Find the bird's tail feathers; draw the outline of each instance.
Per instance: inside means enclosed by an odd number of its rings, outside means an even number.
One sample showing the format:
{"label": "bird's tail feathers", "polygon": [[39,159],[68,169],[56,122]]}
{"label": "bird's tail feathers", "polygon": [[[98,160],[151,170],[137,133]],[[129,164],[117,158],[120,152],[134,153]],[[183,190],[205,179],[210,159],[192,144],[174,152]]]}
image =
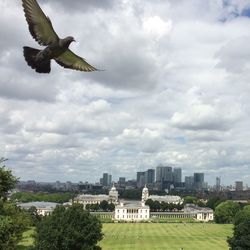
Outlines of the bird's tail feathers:
{"label": "bird's tail feathers", "polygon": [[36,70],[36,72],[41,73],[48,73],[51,71],[50,60],[51,59],[37,60],[37,54],[42,50],[40,50],[33,48],[25,46],[23,48],[23,53],[26,61],[28,65],[32,68]]}

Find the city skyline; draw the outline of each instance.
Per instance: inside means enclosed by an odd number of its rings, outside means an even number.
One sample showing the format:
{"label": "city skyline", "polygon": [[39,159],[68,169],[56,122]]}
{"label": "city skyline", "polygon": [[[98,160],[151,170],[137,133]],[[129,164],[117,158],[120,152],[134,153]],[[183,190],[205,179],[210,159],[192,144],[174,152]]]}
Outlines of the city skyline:
{"label": "city skyline", "polygon": [[[103,173],[102,177],[98,178],[94,181],[85,180],[81,180],[76,182],[70,181],[72,180],[62,181],[57,180],[51,181],[43,181],[40,183],[66,183],[66,185],[71,183],[92,184],[100,185],[104,187],[111,187],[115,184],[119,186],[124,187],[130,182],[134,182],[136,188],[142,188],[148,186],[156,188],[160,190],[169,189],[173,183],[172,188],[183,188],[192,190],[197,189],[197,190],[204,189],[212,188],[217,191],[220,191],[222,187],[233,187],[239,191],[244,189],[244,188],[248,189],[249,185],[241,180],[240,179],[236,180],[232,183],[225,184],[221,182],[221,176],[217,176],[214,181],[214,183],[207,183],[204,173],[199,173],[195,172],[188,176],[183,176],[181,167],[175,168],[168,166],[164,166],[160,165],[153,169],[149,169],[142,171],[136,172],[136,176],[132,179],[122,176],[113,178],[112,173]],[[156,185],[164,181],[169,182],[169,187]],[[22,182],[35,182],[39,183],[39,181],[32,179],[34,180],[19,180]],[[149,172],[150,171],[152,177],[148,178]],[[170,170],[167,173],[164,169]],[[177,169],[178,174],[175,173]],[[181,186],[175,184],[182,184]]]}
{"label": "city skyline", "polygon": [[52,64],[51,74],[38,74],[27,65],[23,57],[23,45],[39,48],[30,35],[20,1],[11,1],[5,0],[0,2],[2,13],[0,17],[1,47],[0,72],[1,76],[0,83],[0,156],[10,159],[5,165],[12,170],[14,175],[24,180],[35,179],[43,181],[95,181],[100,174],[105,172],[112,173],[114,179],[124,176],[129,179],[134,178],[136,172],[154,168],[160,164],[182,168],[182,176],[189,176],[196,172],[204,173],[207,183],[215,183],[216,176],[221,176],[221,184],[229,184],[239,180],[250,185],[250,112],[250,69],[250,8],[249,1],[201,0],[180,1],[164,0],[109,0],[95,1],[37,0],[45,13],[50,17],[54,27],[60,37],[71,35],[78,41],[70,46],[73,52],[85,56],[90,64],[104,70],[92,73],[71,71]]}

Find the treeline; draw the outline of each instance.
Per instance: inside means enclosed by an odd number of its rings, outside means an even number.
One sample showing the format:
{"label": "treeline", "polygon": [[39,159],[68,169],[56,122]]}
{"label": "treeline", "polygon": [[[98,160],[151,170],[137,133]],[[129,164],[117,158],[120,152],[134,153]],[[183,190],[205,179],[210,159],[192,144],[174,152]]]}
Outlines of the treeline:
{"label": "treeline", "polygon": [[32,193],[22,192],[18,192],[11,195],[11,201],[16,202],[31,202],[36,201],[53,202],[62,204],[63,203],[68,201],[73,198],[73,194],[68,192],[64,193],[46,193],[42,192]]}
{"label": "treeline", "polygon": [[179,203],[180,204],[176,204],[164,202],[154,201],[150,199],[148,199],[145,204],[149,206],[150,207],[150,211],[155,212],[166,212],[179,211],[183,209],[184,207],[184,205]]}
{"label": "treeline", "polygon": [[109,203],[105,200],[103,201],[99,204],[87,204],[85,208],[86,210],[91,211],[100,211],[111,212],[115,210],[115,205],[113,203]]}
{"label": "treeline", "polygon": [[236,202],[230,201],[226,201],[221,203],[215,208],[215,222],[218,223],[233,223],[234,227],[233,228],[233,235],[227,239],[227,241],[230,247],[230,250],[249,250],[250,248],[250,205],[248,204],[240,204]]}
{"label": "treeline", "polygon": [[[32,218],[30,217],[28,212],[23,210],[7,200],[7,192],[15,187],[15,186],[18,181],[18,179],[12,175],[11,171],[6,169],[3,165],[0,169],[0,250],[9,250],[16,249],[16,246],[22,237],[22,233],[30,226],[32,225]],[[0,157],[0,164],[5,160]]]}

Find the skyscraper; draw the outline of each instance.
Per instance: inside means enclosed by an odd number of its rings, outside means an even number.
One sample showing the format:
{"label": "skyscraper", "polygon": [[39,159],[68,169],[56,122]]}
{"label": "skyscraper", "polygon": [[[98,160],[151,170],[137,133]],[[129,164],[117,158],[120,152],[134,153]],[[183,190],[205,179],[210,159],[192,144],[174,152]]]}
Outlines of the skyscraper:
{"label": "skyscraper", "polygon": [[156,182],[160,182],[164,181],[171,182],[173,181],[173,178],[172,167],[166,166],[157,166],[156,169]]}
{"label": "skyscraper", "polygon": [[126,178],[124,177],[119,177],[119,181],[118,182],[119,186],[125,186],[126,182]]}
{"label": "skyscraper", "polygon": [[173,181],[173,178],[172,167],[167,166],[163,168],[163,177],[164,181],[171,182]]}
{"label": "skyscraper", "polygon": [[155,170],[153,169],[148,169],[145,173],[145,184],[153,184],[155,180]]}
{"label": "skyscraper", "polygon": [[200,189],[204,188],[204,173],[194,173],[194,186],[196,189]]}
{"label": "skyscraper", "polygon": [[220,177],[216,177],[216,182],[215,189],[216,191],[220,191],[220,185],[221,187],[220,181],[221,183],[221,178]]}
{"label": "skyscraper", "polygon": [[102,185],[106,187],[108,186],[108,182],[109,176],[108,178],[108,173],[103,173],[103,179],[102,177],[103,181],[102,179]]}
{"label": "skyscraper", "polygon": [[156,169],[156,182],[161,182],[163,179],[163,168],[165,167],[161,166],[157,166]]}
{"label": "skyscraper", "polygon": [[137,187],[140,188],[144,186],[145,184],[145,172],[137,172]]}
{"label": "skyscraper", "polygon": [[181,183],[182,179],[182,169],[180,168],[174,168],[173,173],[173,182],[176,183]]}
{"label": "skyscraper", "polygon": [[238,191],[243,191],[243,182],[241,181],[236,181],[235,184],[235,190]]}
{"label": "skyscraper", "polygon": [[111,186],[112,182],[112,175],[110,175],[112,174],[108,175],[108,186]]}
{"label": "skyscraper", "polygon": [[194,176],[185,176],[185,188],[188,189],[193,189],[194,187]]}

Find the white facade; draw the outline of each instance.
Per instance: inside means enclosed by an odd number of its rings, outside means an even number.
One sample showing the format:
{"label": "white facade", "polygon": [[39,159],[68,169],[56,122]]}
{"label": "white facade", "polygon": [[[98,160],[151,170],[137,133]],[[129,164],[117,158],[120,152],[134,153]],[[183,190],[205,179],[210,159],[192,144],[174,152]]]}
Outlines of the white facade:
{"label": "white facade", "polygon": [[155,201],[159,201],[160,203],[163,202],[175,204],[182,204],[183,202],[183,198],[182,200],[180,196],[164,195],[166,196],[151,195],[147,198],[152,200]]}
{"label": "white facade", "polygon": [[82,195],[78,195],[74,200],[74,202],[76,202],[82,204],[83,204],[84,208],[85,208],[87,204],[99,204],[103,201],[105,200],[107,201],[109,200],[109,196],[107,195],[98,195],[84,194],[80,194]]}
{"label": "white facade", "polygon": [[22,208],[27,210],[32,207],[36,207],[37,211],[38,214],[44,216],[49,214],[52,213],[56,206],[61,204],[50,202],[29,202],[27,203],[19,203],[18,206]]}
{"label": "white facade", "polygon": [[214,220],[214,213],[212,209],[205,207],[199,207],[193,204],[187,204],[184,208],[184,212],[186,213],[190,213],[195,214],[195,216],[194,218],[199,221],[202,221],[206,222]]}
{"label": "white facade", "polygon": [[113,184],[113,186],[109,192],[109,195],[105,195],[103,194],[99,195],[83,194],[77,196],[73,201],[82,204],[83,204],[84,208],[85,208],[87,204],[99,204],[104,200],[109,202],[109,203],[113,202],[111,203],[117,204],[118,202],[118,192],[114,186]]}
{"label": "white facade", "polygon": [[183,199],[179,196],[167,195],[163,196],[153,195],[149,195],[149,191],[147,187],[145,186],[142,191],[142,202],[146,202],[146,200],[150,199],[154,201],[159,201],[160,203],[163,202],[175,204],[181,204],[183,203]]}
{"label": "white facade", "polygon": [[197,212],[196,220],[201,221],[207,222],[210,221],[214,220],[214,218],[213,211],[204,212],[206,211],[202,212]]}
{"label": "white facade", "polygon": [[115,207],[115,212],[114,219],[117,221],[142,221],[149,220],[150,216],[150,210],[149,206],[148,206],[143,203],[139,204],[125,204],[121,203],[121,204]]}

